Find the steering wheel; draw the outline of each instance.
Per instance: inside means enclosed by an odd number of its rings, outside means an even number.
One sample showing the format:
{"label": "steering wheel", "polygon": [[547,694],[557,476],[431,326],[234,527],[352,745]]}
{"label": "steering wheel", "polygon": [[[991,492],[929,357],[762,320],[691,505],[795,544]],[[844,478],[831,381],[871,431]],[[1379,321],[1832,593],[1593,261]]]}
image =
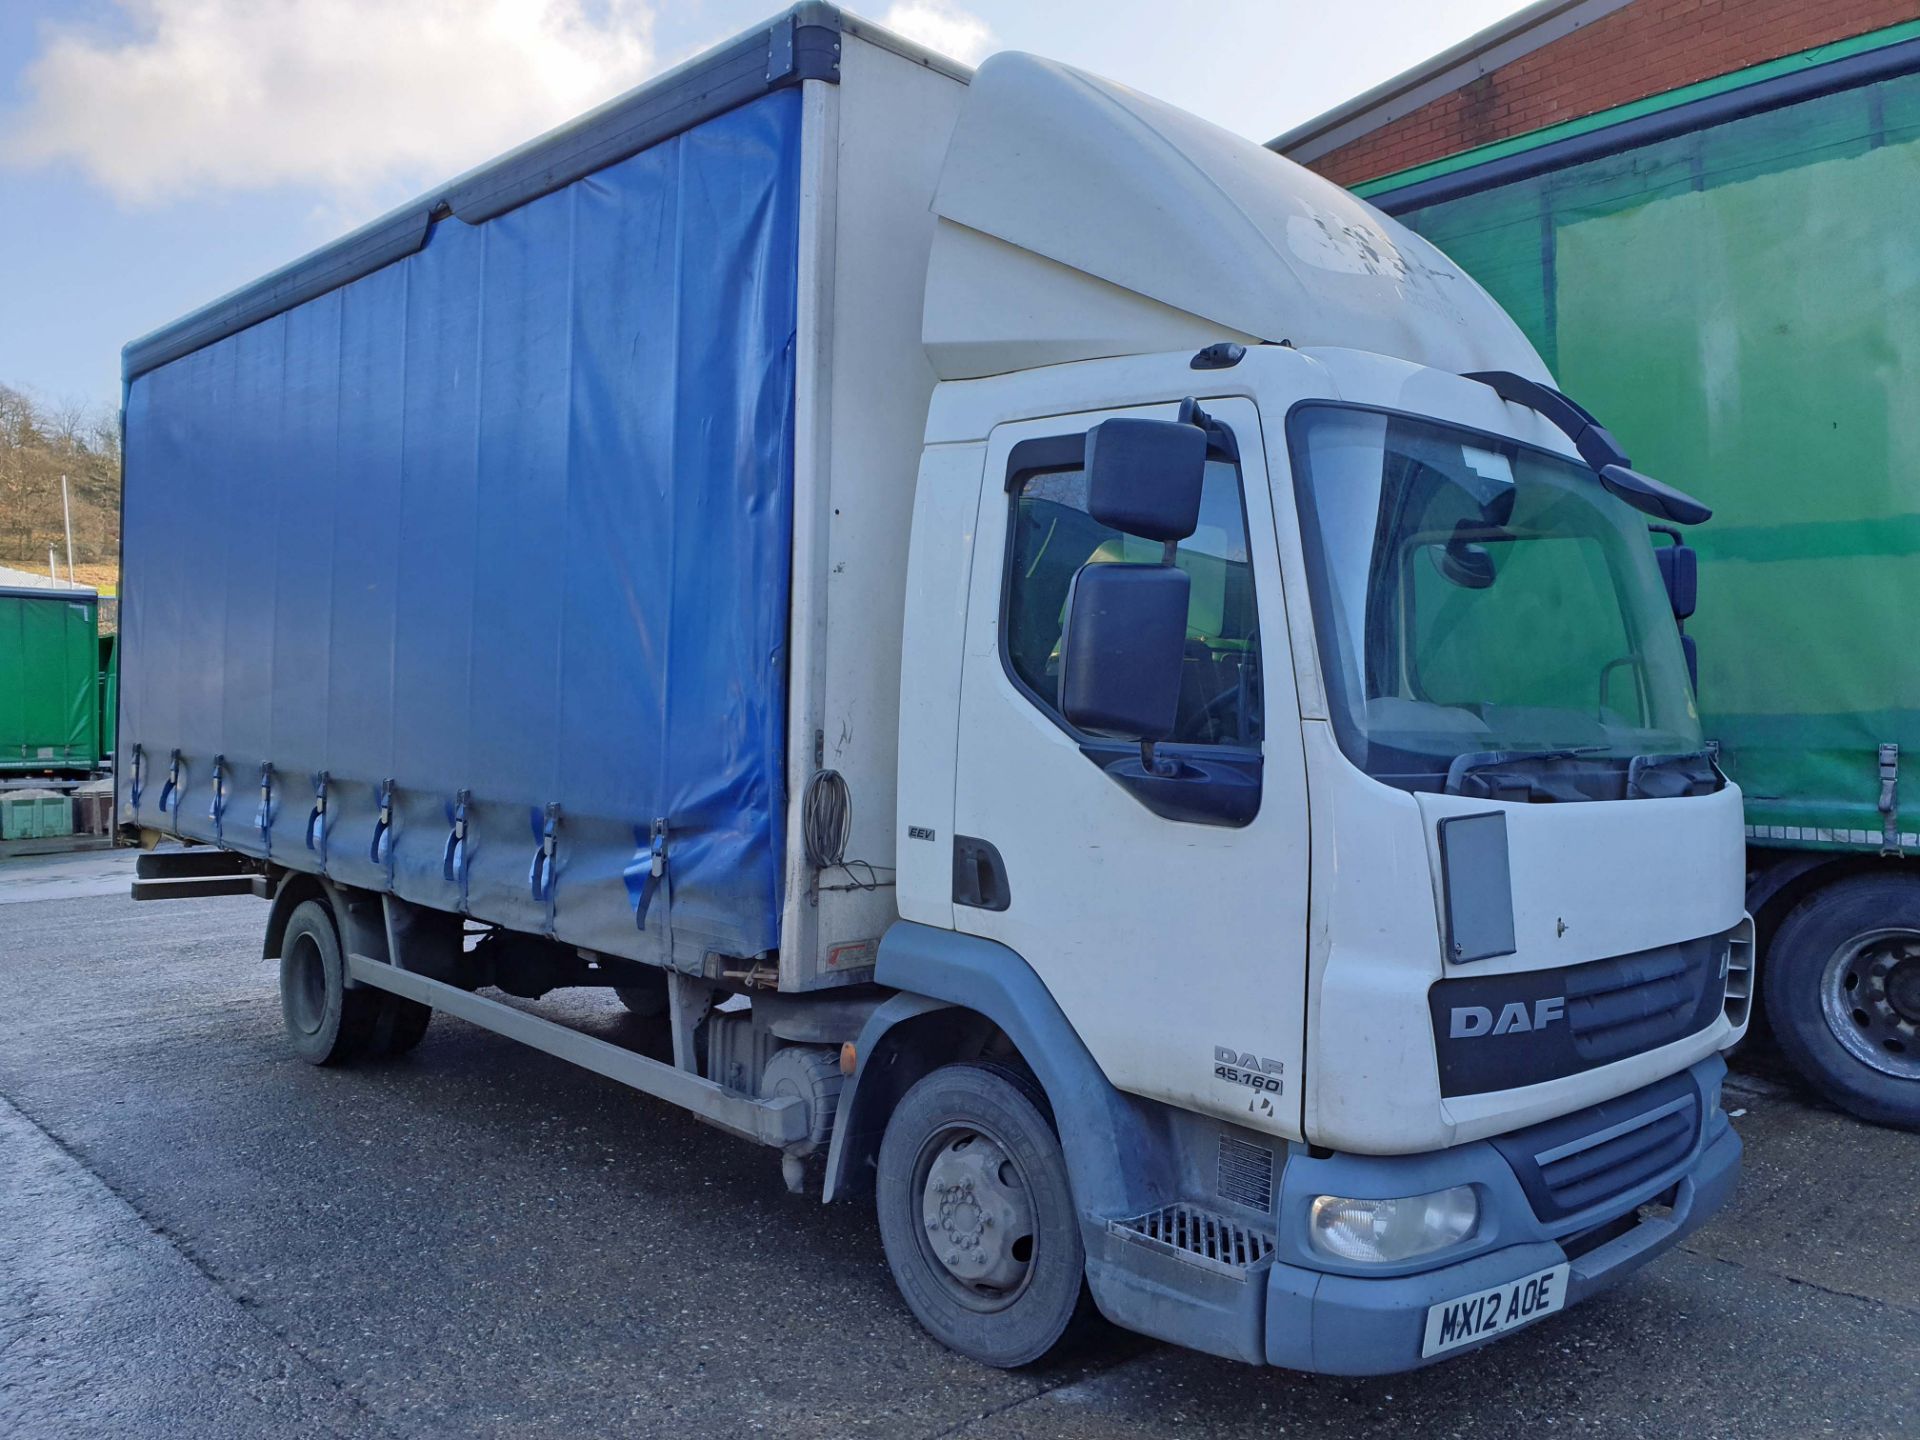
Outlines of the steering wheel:
{"label": "steering wheel", "polygon": [[1243,687],[1239,682],[1222,691],[1204,704],[1201,708],[1201,717],[1213,734],[1216,741],[1221,738],[1219,720],[1230,705],[1237,706],[1243,697]]}

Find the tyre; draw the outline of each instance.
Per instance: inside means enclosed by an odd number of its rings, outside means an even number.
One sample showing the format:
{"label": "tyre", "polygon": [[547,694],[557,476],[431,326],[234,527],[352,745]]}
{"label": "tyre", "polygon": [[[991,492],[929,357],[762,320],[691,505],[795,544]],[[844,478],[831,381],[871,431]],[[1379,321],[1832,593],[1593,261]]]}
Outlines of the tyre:
{"label": "tyre", "polygon": [[1038,1361],[1078,1331],[1093,1311],[1085,1296],[1085,1253],[1062,1150],[1035,1086],[1010,1071],[988,1065],[958,1064],[940,1068],[916,1083],[897,1105],[884,1132],[875,1186],[882,1242],[894,1279],[910,1310],[931,1335],[949,1348],[985,1364],[1008,1369]]}
{"label": "tyre", "polygon": [[380,992],[377,997],[377,1013],[368,1038],[367,1047],[370,1054],[389,1056],[401,1055],[413,1049],[424,1037],[433,1014],[431,1007],[388,992]]}
{"label": "tyre", "polygon": [[1799,1072],[1830,1101],[1865,1120],[1920,1130],[1920,875],[1870,874],[1845,878],[1813,894],[1790,912],[1770,945],[1762,982],[1768,1015],[1780,1046]]}
{"label": "tyre", "polygon": [[330,909],[323,902],[311,899],[296,906],[288,920],[281,946],[280,989],[284,1026],[294,1053],[311,1065],[338,1065],[365,1050],[380,1016],[380,992],[363,987],[346,989],[344,954]]}
{"label": "tyre", "polygon": [[643,1018],[656,1018],[667,1014],[668,992],[665,972],[661,971],[657,975],[639,983],[615,987],[615,993],[628,1011]]}

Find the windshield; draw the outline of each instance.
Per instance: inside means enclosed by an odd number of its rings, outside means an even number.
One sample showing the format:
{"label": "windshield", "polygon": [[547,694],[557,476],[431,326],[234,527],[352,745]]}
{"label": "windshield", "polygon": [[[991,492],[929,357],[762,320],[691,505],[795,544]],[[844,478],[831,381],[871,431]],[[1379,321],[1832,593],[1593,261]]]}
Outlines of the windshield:
{"label": "windshield", "polygon": [[1578,463],[1507,440],[1430,421],[1326,403],[1297,408],[1289,426],[1299,510],[1331,715],[1342,752],[1370,775],[1402,788],[1554,800],[1717,789],[1704,747],[1683,652],[1645,523]]}

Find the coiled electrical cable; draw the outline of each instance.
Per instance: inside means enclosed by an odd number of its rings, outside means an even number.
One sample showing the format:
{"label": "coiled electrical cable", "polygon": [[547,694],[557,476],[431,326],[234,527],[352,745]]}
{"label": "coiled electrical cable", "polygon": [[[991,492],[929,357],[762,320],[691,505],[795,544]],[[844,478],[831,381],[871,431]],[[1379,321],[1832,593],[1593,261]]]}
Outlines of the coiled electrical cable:
{"label": "coiled electrical cable", "polygon": [[820,769],[809,780],[803,799],[803,841],[808,864],[816,870],[842,866],[851,827],[851,796],[844,777],[836,770]]}
{"label": "coiled electrical cable", "polygon": [[[852,812],[850,790],[843,776],[833,769],[819,769],[810,778],[802,799],[802,841],[808,865],[817,873],[812,891],[854,889],[871,891],[891,882],[880,877],[881,868],[862,860],[848,860],[844,853],[850,836]],[[818,875],[829,870],[840,870],[850,883],[838,886],[820,885]]]}

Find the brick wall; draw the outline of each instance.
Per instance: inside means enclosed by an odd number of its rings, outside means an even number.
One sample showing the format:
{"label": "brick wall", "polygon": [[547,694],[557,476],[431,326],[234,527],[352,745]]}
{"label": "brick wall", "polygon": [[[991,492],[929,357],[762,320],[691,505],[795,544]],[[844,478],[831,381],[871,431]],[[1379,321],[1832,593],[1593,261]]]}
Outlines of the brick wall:
{"label": "brick wall", "polygon": [[1920,18],[1920,0],[1638,0],[1310,163],[1314,169],[1343,185],[1352,185],[1487,143],[1593,113],[1847,37]]}

